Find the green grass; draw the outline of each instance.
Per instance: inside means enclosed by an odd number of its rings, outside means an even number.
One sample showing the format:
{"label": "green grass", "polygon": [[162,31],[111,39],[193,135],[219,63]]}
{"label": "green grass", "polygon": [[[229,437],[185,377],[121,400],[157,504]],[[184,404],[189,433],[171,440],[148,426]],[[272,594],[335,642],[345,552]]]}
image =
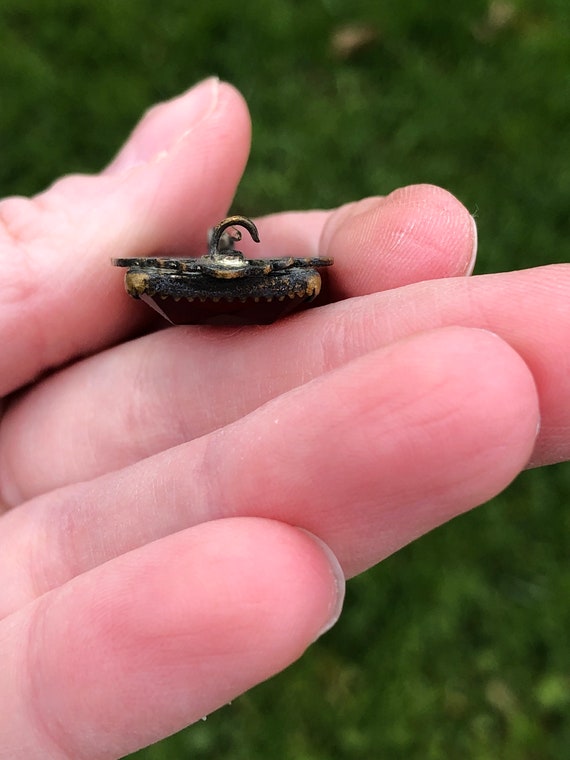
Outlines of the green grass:
{"label": "green grass", "polygon": [[[19,2],[4,0],[0,9],[0,141],[0,190],[3,194],[35,192],[64,171],[94,171],[105,163],[145,108],[213,72],[233,82],[246,94],[253,115],[254,137],[251,161],[235,202],[235,209],[252,215],[292,207],[325,207],[413,182],[433,182],[451,189],[477,216],[480,233],[479,272],[518,268],[568,259],[570,179],[570,11],[567,0],[517,0],[489,5],[481,0],[379,3],[375,0],[303,0],[188,2],[181,0]],[[570,469],[559,466],[525,474],[504,494],[487,506],[434,532],[350,584],[345,613],[339,624],[296,665],[196,726],[133,757],[143,760],[190,757],[204,759],[365,760],[376,758],[544,760],[565,757],[570,746],[570,675],[567,640],[570,623]],[[377,29],[377,42],[344,60],[332,54],[331,39],[341,25],[362,21]],[[503,24],[494,17],[501,8],[509,10]]]}

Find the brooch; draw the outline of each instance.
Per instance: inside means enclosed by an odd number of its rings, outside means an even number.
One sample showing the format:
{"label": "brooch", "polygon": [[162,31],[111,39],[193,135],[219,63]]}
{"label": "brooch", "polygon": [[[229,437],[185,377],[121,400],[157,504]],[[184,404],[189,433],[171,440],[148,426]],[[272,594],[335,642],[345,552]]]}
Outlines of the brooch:
{"label": "brooch", "polygon": [[[288,257],[261,259],[250,259],[234,247],[241,238],[241,231],[234,229],[229,233],[228,228],[244,227],[255,242],[259,242],[258,230],[253,221],[243,216],[230,216],[219,223],[210,232],[208,253],[200,258],[157,257],[125,258],[112,259],[112,265],[126,268],[125,289],[131,297],[145,301],[172,323],[174,319],[156,303],[155,298],[177,302],[184,300],[197,308],[185,322],[223,322],[225,317],[231,322],[271,322],[289,312],[298,305],[315,300],[321,289],[321,277],[317,268],[333,265],[332,258],[313,257],[309,258]],[[287,308],[268,309],[256,308],[253,318],[241,307],[246,304],[266,305],[273,303]]]}

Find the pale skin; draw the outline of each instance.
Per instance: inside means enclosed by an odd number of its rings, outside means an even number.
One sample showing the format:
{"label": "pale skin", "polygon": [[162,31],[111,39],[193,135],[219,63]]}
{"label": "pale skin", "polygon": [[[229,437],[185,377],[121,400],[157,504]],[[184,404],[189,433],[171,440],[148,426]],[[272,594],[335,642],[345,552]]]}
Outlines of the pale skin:
{"label": "pale skin", "polygon": [[257,220],[265,253],[335,256],[328,303],[268,327],[155,329],[157,315],[123,294],[122,273],[109,265],[111,256],[149,255],[158,251],[203,253],[205,230],[225,216],[249,154],[250,126],[246,105],[234,89],[213,79],[148,112],[108,169],[97,176],[67,176],[33,199],[9,198],[0,205],[0,395],[4,396],[0,454],[0,758],[119,758],[195,721],[291,663],[339,616],[345,577],[359,573],[430,529],[500,493],[523,468],[567,460],[570,452],[570,269],[563,265],[470,278],[476,247],[475,225],[467,210],[444,189],[417,185],[330,211],[290,212]]}

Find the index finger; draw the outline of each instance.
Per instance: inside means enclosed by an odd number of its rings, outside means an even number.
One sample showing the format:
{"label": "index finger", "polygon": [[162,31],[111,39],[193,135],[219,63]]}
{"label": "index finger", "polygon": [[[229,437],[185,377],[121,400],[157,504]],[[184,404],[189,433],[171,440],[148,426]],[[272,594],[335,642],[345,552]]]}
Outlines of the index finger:
{"label": "index finger", "polygon": [[155,107],[147,114],[110,167],[101,176],[67,176],[33,199],[11,197],[0,203],[0,382],[0,397],[35,378],[41,372],[112,343],[141,326],[148,314],[124,296],[122,283],[108,263],[111,256],[148,255],[157,249],[202,254],[207,228],[225,214],[248,157],[251,124],[245,102],[233,87],[210,78],[180,97]]}

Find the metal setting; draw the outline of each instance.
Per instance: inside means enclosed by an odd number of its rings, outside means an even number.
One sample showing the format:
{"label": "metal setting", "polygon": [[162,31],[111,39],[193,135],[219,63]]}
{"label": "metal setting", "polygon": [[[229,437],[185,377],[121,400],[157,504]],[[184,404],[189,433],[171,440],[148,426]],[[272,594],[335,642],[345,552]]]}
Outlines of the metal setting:
{"label": "metal setting", "polygon": [[239,230],[226,231],[237,226],[244,227],[255,242],[259,242],[258,230],[252,220],[242,216],[230,216],[219,223],[210,232],[208,253],[200,258],[154,257],[142,258],[118,258],[112,260],[113,265],[126,268],[125,285],[126,292],[133,298],[148,301],[155,298],[219,303],[297,300],[301,303],[313,300],[319,294],[321,287],[321,277],[316,268],[333,265],[332,258],[301,258],[289,257],[266,259],[247,259],[234,245],[242,238]]}

